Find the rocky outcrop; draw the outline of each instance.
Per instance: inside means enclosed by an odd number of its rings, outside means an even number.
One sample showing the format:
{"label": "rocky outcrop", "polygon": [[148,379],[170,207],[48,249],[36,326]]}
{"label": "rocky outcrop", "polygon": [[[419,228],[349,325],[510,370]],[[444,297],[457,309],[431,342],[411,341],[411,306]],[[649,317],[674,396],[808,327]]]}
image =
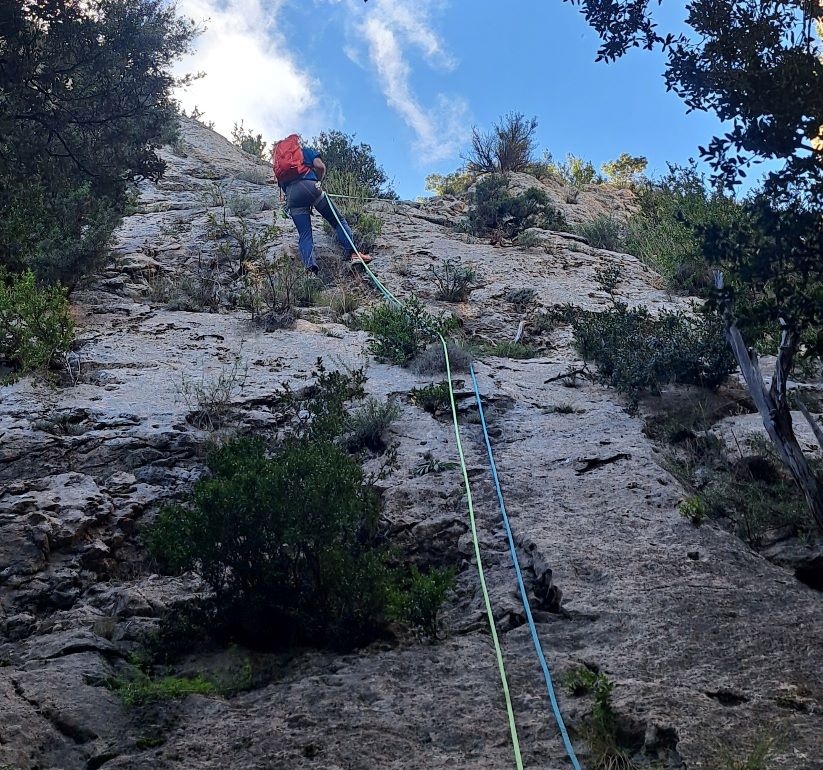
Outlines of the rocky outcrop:
{"label": "rocky outcrop", "polygon": [[[265,333],[231,305],[236,283],[232,265],[218,264],[219,245],[205,235],[215,184],[260,204],[250,221],[269,226],[277,208],[274,186],[262,184],[266,170],[208,129],[187,120],[163,181],[142,185],[138,209],[120,228],[114,256],[100,277],[76,296],[79,345],[71,376],[59,387],[28,379],[1,389],[0,407],[0,767],[127,770],[187,768],[505,768],[513,765],[502,696],[477,582],[459,471],[415,476],[420,461],[454,459],[452,426],[412,406],[406,394],[429,379],[367,359],[365,333],[348,330],[325,307],[305,309],[294,327]],[[588,382],[569,383],[562,375],[578,363],[565,331],[552,332],[543,357],[522,361],[484,357],[476,364],[504,491],[542,642],[557,678],[582,663],[604,672],[614,682],[613,705],[624,742],[668,767],[717,769],[723,744],[742,757],[764,735],[780,735],[771,768],[823,769],[822,596],[718,526],[693,527],[675,509],[685,493],[660,463],[638,417],[628,416],[614,393]],[[391,537],[424,559],[460,566],[456,589],[444,613],[445,639],[433,645],[402,639],[346,655],[308,651],[279,656],[234,649],[184,661],[189,670],[228,671],[249,661],[255,688],[229,697],[197,696],[128,710],[106,685],[160,618],[204,595],[197,578],[157,576],[141,545],[140,530],[164,501],[182,496],[202,473],[204,448],[216,431],[264,431],[277,424],[276,393],[284,384],[305,385],[318,356],[330,366],[367,366],[369,394],[395,397],[402,412],[390,435],[398,445],[399,467],[383,483],[384,519]],[[511,288],[534,288],[540,307],[569,302],[596,309],[609,301],[594,276],[598,267],[620,266],[619,298],[663,309],[686,303],[661,291],[657,276],[632,256],[596,250],[570,234],[546,233],[536,248],[497,247],[454,230],[464,210],[459,200],[373,204],[384,225],[374,266],[396,294],[416,293],[438,309],[427,270],[447,257],[475,265],[481,284],[457,310],[466,331],[479,340],[511,339],[524,315],[504,298]],[[474,410],[469,398],[461,400],[461,419],[487,577],[502,642],[526,768],[568,768],[522,613]],[[567,205],[561,189],[546,188],[573,221],[631,207],[630,194],[594,188]],[[207,272],[218,288],[217,313],[168,309],[174,292]],[[208,427],[194,393],[219,376],[228,382],[228,419]],[[586,765],[584,726],[592,703],[558,688],[561,706]],[[282,217],[268,249],[292,250],[296,234]],[[343,274],[368,301],[378,301],[364,280]],[[318,232],[318,249],[333,256],[334,244]],[[514,188],[539,183],[517,175]]]}

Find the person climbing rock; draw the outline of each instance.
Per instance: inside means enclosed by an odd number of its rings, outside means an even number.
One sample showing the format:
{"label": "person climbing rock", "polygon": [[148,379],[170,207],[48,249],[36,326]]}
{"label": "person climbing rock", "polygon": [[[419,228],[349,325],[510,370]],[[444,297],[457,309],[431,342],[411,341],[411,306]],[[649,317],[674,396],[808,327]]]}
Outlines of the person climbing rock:
{"label": "person climbing rock", "polygon": [[275,177],[286,198],[287,208],[299,234],[298,246],[301,260],[307,269],[316,275],[319,271],[315,256],[311,220],[312,208],[316,209],[332,227],[352,264],[371,262],[370,256],[352,248],[354,241],[351,229],[341,214],[332,208],[332,204],[322,189],[320,183],[326,176],[326,167],[319,153],[313,148],[301,146],[298,135],[293,134],[274,144],[272,156]]}

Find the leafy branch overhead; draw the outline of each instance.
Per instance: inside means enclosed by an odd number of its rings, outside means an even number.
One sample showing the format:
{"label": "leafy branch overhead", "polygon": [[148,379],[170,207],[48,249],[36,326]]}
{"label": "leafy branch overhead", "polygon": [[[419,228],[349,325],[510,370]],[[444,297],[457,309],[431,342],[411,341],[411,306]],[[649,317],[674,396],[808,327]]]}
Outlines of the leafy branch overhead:
{"label": "leafy branch overhead", "polygon": [[[659,33],[655,16],[657,5],[646,0],[569,0],[581,6],[584,16],[602,39],[597,58],[612,61],[632,47],[660,48],[667,57],[665,73],[666,87],[679,95],[690,110],[711,111],[731,128],[700,151],[713,170],[715,183],[731,190],[742,182],[753,164],[769,161],[778,166],[766,173],[762,185],[739,208],[740,216],[712,219],[695,228],[704,259],[717,271],[714,305],[722,314],[729,343],[774,445],[800,487],[819,526],[823,529],[823,482],[814,474],[793,433],[789,381],[800,359],[819,364],[823,356],[823,143],[823,59],[815,28],[823,13],[818,2],[803,0],[692,0],[686,4],[686,31]],[[775,370],[768,388],[760,371],[756,350],[769,345],[778,354]]]}

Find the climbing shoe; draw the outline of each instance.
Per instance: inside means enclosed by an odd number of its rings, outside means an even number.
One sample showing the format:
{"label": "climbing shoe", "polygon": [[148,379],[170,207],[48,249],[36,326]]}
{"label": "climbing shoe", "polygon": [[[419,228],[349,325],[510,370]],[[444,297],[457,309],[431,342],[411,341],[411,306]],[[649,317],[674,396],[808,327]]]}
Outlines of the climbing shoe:
{"label": "climbing shoe", "polygon": [[308,272],[315,276],[319,275],[319,267],[316,265],[312,265],[307,268]]}
{"label": "climbing shoe", "polygon": [[358,252],[354,252],[351,256],[351,264],[357,264],[361,262],[368,265],[372,258],[368,255],[364,253]]}

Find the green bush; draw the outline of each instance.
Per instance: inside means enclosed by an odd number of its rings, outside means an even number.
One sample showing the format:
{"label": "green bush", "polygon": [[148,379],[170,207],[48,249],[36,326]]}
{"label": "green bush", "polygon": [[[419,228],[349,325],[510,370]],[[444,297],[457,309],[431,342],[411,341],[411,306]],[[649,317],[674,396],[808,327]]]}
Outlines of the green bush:
{"label": "green bush", "polygon": [[643,392],[658,393],[663,385],[670,383],[692,384],[714,389],[737,367],[725,339],[722,321],[714,316],[705,315],[691,316],[680,312],[664,311],[655,318],[645,307],[631,308],[622,303],[615,303],[611,310],[595,312],[569,307],[567,317],[573,328],[575,345],[584,359],[597,363],[599,379],[628,397],[630,412],[636,409],[639,397]]}
{"label": "green bush", "polygon": [[235,269],[238,275],[244,275],[252,263],[259,261],[266,262],[266,248],[269,242],[281,232],[276,224],[276,215],[273,215],[271,225],[263,226],[247,217],[256,212],[257,205],[252,197],[237,195],[226,197],[225,188],[219,184],[213,186],[208,195],[213,206],[217,208],[217,212],[208,212],[206,218],[206,234],[209,239],[217,242],[217,253],[225,263],[236,262]]}
{"label": "green bush", "polygon": [[618,265],[612,264],[606,264],[606,265],[596,268],[594,272],[594,278],[600,289],[608,294],[613,298],[616,290],[622,280],[622,270]]}
{"label": "green bush", "polygon": [[520,195],[512,196],[508,193],[506,176],[494,174],[486,177],[478,182],[471,197],[471,205],[468,216],[467,226],[473,234],[480,236],[492,233],[498,233],[508,238],[514,238],[525,230],[531,227],[554,230],[566,230],[567,226],[563,215],[552,203],[546,192],[537,188],[530,188]]}
{"label": "green bush", "polygon": [[308,143],[320,153],[329,171],[329,175],[335,174],[348,175],[358,187],[362,189],[366,197],[375,197],[397,199],[397,195],[392,188],[385,171],[375,160],[371,146],[364,143],[356,144],[354,135],[348,135],[336,130],[323,132]]}
{"label": "green bush", "polygon": [[601,170],[608,183],[621,187],[635,187],[645,181],[644,173],[649,163],[644,156],[632,156],[627,153],[622,153],[617,159],[601,164]]}
{"label": "green bush", "polygon": [[568,153],[565,161],[558,164],[557,168],[561,180],[571,188],[579,190],[592,183],[597,181],[597,174],[592,163],[570,153]]}
{"label": "green bush", "polygon": [[489,355],[522,360],[533,358],[539,354],[536,348],[530,345],[518,342],[507,341],[503,341],[492,346],[486,347],[484,352]]}
{"label": "green bush", "polygon": [[206,626],[216,637],[268,648],[294,644],[306,644],[351,647],[373,640],[383,629],[393,577],[377,525],[380,505],[377,493],[356,460],[345,449],[355,443],[375,440],[397,413],[392,407],[357,413],[350,404],[363,397],[364,372],[327,372],[319,360],[312,384],[299,393],[284,385],[276,397],[282,416],[279,443],[269,451],[261,438],[238,438],[212,450],[208,457],[209,476],[196,483],[187,504],[164,507],[143,537],[159,568],[174,573],[194,569],[214,592]]}
{"label": "green bush", "polygon": [[[366,210],[371,190],[359,181],[353,172],[331,168],[324,182],[324,188],[331,197],[333,205],[350,226],[355,244],[360,251],[367,252],[372,250],[382,230],[383,220]],[[324,227],[327,232],[332,233],[332,227],[324,219]],[[344,196],[339,198],[332,196]]]}
{"label": "green bush", "polygon": [[[700,450],[685,461],[687,467],[691,466],[691,471],[684,474],[683,482],[690,487],[694,482],[694,471],[700,467],[701,482],[694,497],[690,499],[692,508],[702,520],[708,518],[729,522],[736,535],[754,548],[762,547],[769,532],[789,530],[794,533],[813,531],[814,525],[801,492],[785,472],[777,471],[782,467],[772,448],[763,446],[764,454],[746,456],[731,462],[718,448],[712,455]],[[771,469],[767,478],[759,477],[749,469],[765,465]],[[821,473],[823,462],[812,462],[812,472]]]}
{"label": "green bush", "polygon": [[[419,376],[428,376],[446,373],[446,364],[442,344],[438,341],[428,346],[410,362],[409,369]],[[451,372],[465,372],[469,370],[472,358],[470,351],[460,343],[450,339],[446,341],[449,359],[449,364]]]}
{"label": "green bush", "polygon": [[401,582],[400,590],[393,591],[389,602],[390,613],[394,618],[417,630],[419,634],[433,640],[437,640],[439,635],[439,612],[449,591],[454,587],[456,571],[454,568],[432,568],[427,573],[423,573],[413,564],[406,579]]}
{"label": "green bush", "polygon": [[244,128],[244,122],[242,119],[240,124],[235,123],[232,131],[231,138],[232,143],[237,146],[245,152],[254,156],[262,160],[266,159],[266,150],[267,144],[260,133],[255,135],[252,130]]}
{"label": "green bush", "polygon": [[369,398],[362,406],[349,413],[345,425],[346,434],[345,441],[346,448],[350,451],[356,451],[365,448],[375,451],[385,449],[384,435],[391,425],[400,416],[400,411],[397,405],[390,401],[382,402],[374,398]]}
{"label": "green bush", "polygon": [[470,293],[475,286],[476,271],[469,267],[465,267],[447,258],[438,267],[430,266],[428,272],[432,278],[437,288],[436,299],[451,302],[462,302],[467,300]]}
{"label": "green bush", "polygon": [[427,312],[422,302],[413,296],[400,307],[386,303],[379,305],[361,316],[359,320],[362,327],[371,333],[370,349],[378,360],[404,365],[416,357],[438,333],[445,334],[456,326],[454,317],[434,316]]}
{"label": "green bush", "polygon": [[375,637],[384,608],[388,573],[377,539],[378,497],[365,481],[361,467],[341,448],[327,440],[291,439],[274,457],[268,457],[262,440],[238,439],[215,450],[208,459],[211,477],[196,483],[190,506],[164,508],[147,537],[151,554],[174,570],[196,569],[214,591],[218,622],[226,637],[261,646],[299,643],[356,645]]}
{"label": "green bush", "polygon": [[599,215],[590,220],[574,226],[573,232],[587,239],[590,245],[595,248],[611,251],[621,251],[624,246],[624,242],[621,223],[614,216],[608,215]]}
{"label": "green bush", "polygon": [[523,310],[528,306],[533,303],[536,298],[537,294],[536,290],[532,288],[522,287],[508,290],[504,296],[505,301],[513,305],[519,310]]}
{"label": "green bush", "polygon": [[73,335],[73,325],[65,290],[61,287],[39,288],[33,273],[29,271],[18,277],[12,276],[0,267],[0,362],[20,374],[35,370],[48,369],[60,355],[69,350]]}
{"label": "green bush", "polygon": [[439,383],[428,385],[422,388],[413,388],[409,394],[412,402],[433,415],[450,407],[451,403],[451,395],[448,381],[443,381]]}
{"label": "green bush", "polygon": [[541,243],[541,239],[533,229],[531,229],[520,233],[514,239],[514,243],[519,247],[528,249],[537,246]]}
{"label": "green bush", "polygon": [[743,222],[746,213],[740,204],[720,191],[708,189],[704,177],[694,169],[672,166],[668,174],[659,181],[643,187],[638,194],[639,212],[629,220],[625,242],[626,251],[636,256],[662,275],[672,288],[706,296],[712,287],[709,273],[702,251],[700,229],[727,226]]}

